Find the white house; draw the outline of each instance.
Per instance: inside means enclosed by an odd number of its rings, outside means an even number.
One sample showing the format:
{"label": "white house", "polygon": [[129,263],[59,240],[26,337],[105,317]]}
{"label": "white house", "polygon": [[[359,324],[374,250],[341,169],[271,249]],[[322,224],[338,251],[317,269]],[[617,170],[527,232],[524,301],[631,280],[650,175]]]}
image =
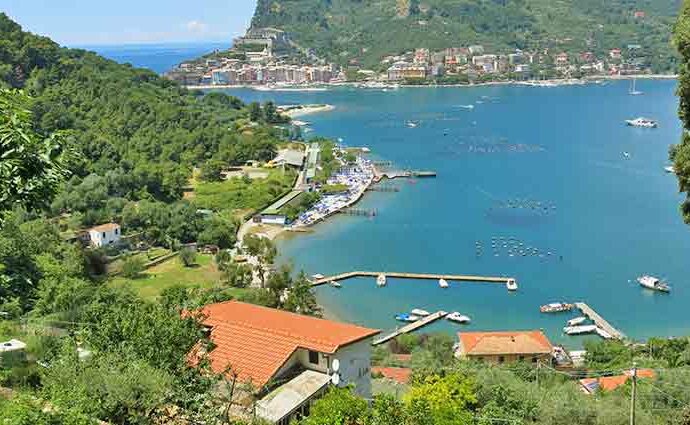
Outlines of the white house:
{"label": "white house", "polygon": [[121,229],[119,225],[115,223],[107,223],[88,229],[87,231],[89,238],[90,244],[95,247],[100,247],[115,244],[121,239]]}
{"label": "white house", "polygon": [[[203,323],[209,329],[211,341],[215,347],[208,353],[211,368],[218,373],[231,373],[241,383],[251,384],[256,402],[254,411],[262,418],[276,424],[289,424],[292,419],[307,411],[312,401],[324,393],[329,385],[353,385],[357,394],[371,399],[371,346],[373,338],[380,331],[234,301],[205,306],[201,312],[204,318]],[[192,353],[189,357],[193,363],[197,357]]]}

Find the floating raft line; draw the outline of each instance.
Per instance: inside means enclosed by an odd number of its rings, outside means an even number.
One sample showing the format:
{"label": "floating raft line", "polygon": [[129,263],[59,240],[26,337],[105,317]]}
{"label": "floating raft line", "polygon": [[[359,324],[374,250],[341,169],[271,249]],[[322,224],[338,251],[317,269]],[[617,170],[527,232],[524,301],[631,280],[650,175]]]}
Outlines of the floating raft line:
{"label": "floating raft line", "polygon": [[446,316],[448,313],[444,311],[439,311],[409,324],[400,328],[393,332],[373,341],[372,345],[376,346],[384,343],[390,340],[395,338],[400,335],[412,332]]}

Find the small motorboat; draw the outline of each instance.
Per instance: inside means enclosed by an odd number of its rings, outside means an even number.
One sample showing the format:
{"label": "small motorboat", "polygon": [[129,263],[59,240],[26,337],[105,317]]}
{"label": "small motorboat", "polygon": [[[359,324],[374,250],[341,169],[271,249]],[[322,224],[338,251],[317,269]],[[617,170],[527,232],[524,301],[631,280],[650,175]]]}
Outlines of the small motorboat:
{"label": "small motorboat", "polygon": [[551,304],[544,305],[539,308],[542,313],[553,313],[569,311],[573,309],[574,305],[567,303],[549,303]]}
{"label": "small motorboat", "polygon": [[411,121],[407,121],[406,124],[408,128],[415,128],[420,124],[417,122],[413,121],[409,120]]}
{"label": "small motorboat", "polygon": [[657,291],[666,293],[670,292],[670,286],[656,277],[646,275],[637,278],[638,283],[642,286],[648,289],[656,290]]}
{"label": "small motorboat", "polygon": [[667,166],[663,169],[668,173],[675,174],[676,171],[674,167],[672,166]]}
{"label": "small motorboat", "polygon": [[449,285],[447,281],[445,279],[441,278],[440,280],[439,278],[439,286],[444,289],[449,287]]}
{"label": "small motorboat", "polygon": [[569,335],[578,335],[591,333],[595,333],[598,328],[596,325],[585,325],[581,326],[569,326],[563,328],[563,332]]}
{"label": "small motorboat", "polygon": [[458,312],[454,312],[452,313],[451,313],[446,316],[447,320],[462,324],[466,324],[471,322],[471,318]]}
{"label": "small motorboat", "polygon": [[567,326],[570,327],[581,325],[587,320],[587,318],[582,316],[570,320],[567,322]]}
{"label": "small motorboat", "polygon": [[625,121],[628,126],[638,127],[645,128],[657,128],[659,124],[655,121],[651,119],[641,117],[631,120],[627,120]]}
{"label": "small motorboat", "polygon": [[508,279],[506,283],[506,287],[508,290],[509,291],[517,291],[518,289],[518,285],[515,279],[511,278],[509,279]]}
{"label": "small motorboat", "polygon": [[395,319],[399,321],[406,322],[414,322],[420,319],[418,318],[420,317],[411,314],[405,313],[400,313],[395,316]]}
{"label": "small motorboat", "polygon": [[315,274],[311,276],[313,280],[317,280],[322,279],[325,277],[323,274],[317,274],[319,273]]}
{"label": "small motorboat", "polygon": [[335,287],[336,288],[341,288],[342,286],[339,282],[335,281],[330,281],[332,282],[329,282],[331,286]]}
{"label": "small motorboat", "polygon": [[422,309],[414,308],[416,309],[411,310],[411,314],[415,316],[423,317],[431,315],[429,314],[431,313],[427,311]]}
{"label": "small motorboat", "polygon": [[387,279],[385,275],[383,274],[379,274],[376,280],[376,282],[377,286],[382,287],[386,286],[387,282]]}

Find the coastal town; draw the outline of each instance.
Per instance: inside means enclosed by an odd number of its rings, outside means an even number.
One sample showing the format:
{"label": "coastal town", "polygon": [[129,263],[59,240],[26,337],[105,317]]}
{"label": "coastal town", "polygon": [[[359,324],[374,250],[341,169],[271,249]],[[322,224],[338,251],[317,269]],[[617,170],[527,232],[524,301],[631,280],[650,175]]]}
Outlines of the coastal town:
{"label": "coastal town", "polygon": [[[355,61],[342,65],[327,63],[309,51],[296,55],[288,34],[275,28],[248,29],[247,35],[236,39],[228,52],[218,52],[193,62],[183,62],[165,75],[169,78],[191,87],[213,87],[234,86],[271,87],[275,88],[350,83],[387,84],[465,84],[498,81],[568,80],[585,78],[614,77],[651,74],[648,53],[643,45],[633,43],[604,50],[572,52],[549,48],[537,51],[519,50],[495,52],[479,44],[435,50],[423,47],[397,55],[384,56],[376,68],[364,68]],[[639,12],[640,19],[644,19],[644,12]]]}

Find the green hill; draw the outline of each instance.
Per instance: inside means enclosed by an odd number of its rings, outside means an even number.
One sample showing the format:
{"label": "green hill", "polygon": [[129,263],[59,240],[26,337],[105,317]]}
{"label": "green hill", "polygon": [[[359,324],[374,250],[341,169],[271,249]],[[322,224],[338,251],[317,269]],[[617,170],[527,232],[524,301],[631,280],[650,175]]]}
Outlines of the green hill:
{"label": "green hill", "polygon": [[[401,53],[419,47],[437,49],[482,44],[489,50],[500,51],[517,48],[533,50],[549,48],[553,50],[572,52],[591,51],[602,56],[610,48],[622,48],[634,43],[643,47],[639,55],[645,55],[657,70],[673,68],[675,61],[675,53],[669,41],[673,24],[682,0],[366,0],[259,0],[251,27],[276,27],[287,31],[292,39],[302,47],[314,49],[319,56],[344,64],[355,60],[365,66],[374,66],[384,55]],[[635,12],[643,12],[645,17],[636,16]]]}

